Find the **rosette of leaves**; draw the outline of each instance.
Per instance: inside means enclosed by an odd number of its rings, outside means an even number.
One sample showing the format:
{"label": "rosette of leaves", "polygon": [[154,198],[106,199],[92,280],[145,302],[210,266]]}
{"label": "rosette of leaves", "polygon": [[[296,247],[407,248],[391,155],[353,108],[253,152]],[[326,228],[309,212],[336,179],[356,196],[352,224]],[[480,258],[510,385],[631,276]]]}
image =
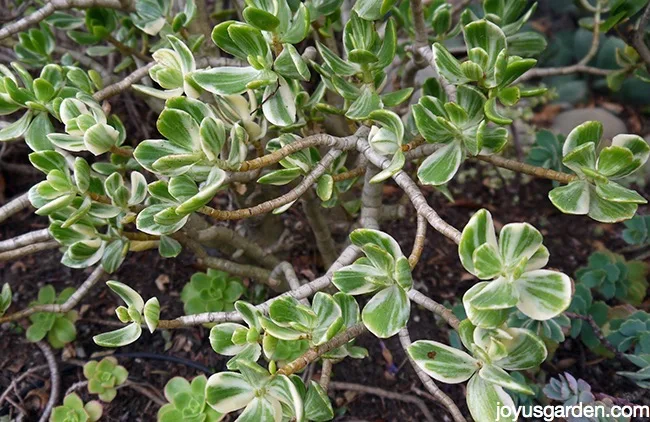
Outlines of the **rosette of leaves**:
{"label": "rosette of leaves", "polygon": [[557,345],[565,340],[564,329],[571,327],[571,321],[566,315],[562,314],[547,320],[535,320],[527,316],[520,311],[516,311],[510,315],[507,322],[509,326],[527,329],[535,333],[544,340]]}
{"label": "rosette of leaves", "polygon": [[621,255],[605,250],[592,253],[588,259],[588,265],[576,270],[576,279],[589,288],[594,289],[606,299],[616,298],[629,303],[635,306],[639,306],[645,297],[648,284],[646,277],[648,273],[648,266],[642,261],[628,261]]}
{"label": "rosette of leaves", "polygon": [[17,74],[17,78],[5,65],[0,65],[0,115],[8,115],[22,109],[26,109],[22,117],[0,130],[0,141],[9,141],[24,137],[27,144],[34,151],[54,149],[47,135],[55,131],[48,114],[56,115],[56,105],[61,96],[74,95],[74,89],[66,87],[66,79],[63,68],[54,64],[49,64],[43,67],[38,78],[34,79],[26,69],[16,62],[10,64]]}
{"label": "rosette of leaves", "polygon": [[[47,179],[32,187],[29,192],[29,198],[38,215],[47,215],[51,221],[49,229],[54,239],[66,248],[61,261],[64,265],[74,268],[84,268],[99,262],[108,273],[114,272],[122,263],[130,246],[130,241],[120,234],[124,224],[130,222],[134,216],[129,210],[131,206],[139,204],[146,198],[146,180],[142,174],[132,171],[130,179],[130,189],[126,187],[120,173],[113,173],[102,182],[92,171],[88,163],[81,157],[76,157],[71,174],[67,161],[58,151],[40,151],[29,154],[30,161],[35,167],[47,175]],[[111,203],[96,202],[92,199],[93,195],[109,197]]]}
{"label": "rosette of leaves", "polygon": [[[542,130],[536,133],[535,142],[529,152],[526,160],[529,164],[540,167],[551,169],[557,171],[563,171],[564,167],[562,163],[562,145],[565,139],[560,135],[558,136],[547,130]],[[555,180],[554,184],[559,184]]]}
{"label": "rosette of leaves", "polygon": [[232,276],[225,272],[209,268],[206,273],[199,272],[192,275],[190,281],[186,284],[181,292],[181,299],[184,304],[184,310],[187,315],[207,312],[233,311],[234,307],[234,303],[238,300],[245,290],[240,279]]}
{"label": "rosette of leaves", "polygon": [[643,61],[636,50],[632,46],[626,45],[622,48],[617,48],[615,54],[616,62],[620,69],[614,70],[607,74],[607,86],[613,91],[618,91],[628,77],[636,77],[636,78],[646,82],[650,82],[650,75],[646,69]]}
{"label": "rosette of leaves", "polygon": [[639,356],[646,355],[650,357],[650,314],[643,311],[637,311],[632,314],[624,318],[618,318],[610,321],[609,329],[610,333],[607,338],[620,352],[632,351],[633,354]]}
{"label": "rosette of leaves", "polygon": [[40,22],[39,28],[32,28],[27,31],[21,32],[18,36],[19,40],[14,46],[14,51],[18,59],[23,63],[33,66],[44,66],[53,61],[51,55],[55,47],[55,39],[50,28],[44,22]]}
{"label": "rosette of leaves", "polygon": [[490,154],[495,153],[503,149],[507,142],[508,133],[505,128],[492,126],[485,120],[484,105],[487,101],[484,95],[478,90],[466,85],[462,85],[458,87],[456,102],[444,102],[444,94],[441,99],[431,96],[423,96],[413,108],[413,116],[418,130],[425,140],[430,143],[441,144],[441,147],[423,161],[418,168],[418,178],[422,183],[432,185],[442,185],[452,179],[466,156],[475,156],[479,154]]}
{"label": "rosette of leaves", "polygon": [[109,121],[99,104],[91,96],[79,91],[74,98],[67,98],[62,101],[58,109],[58,115],[65,126],[66,134],[52,133],[46,136],[52,144],[64,150],[73,152],[88,151],[97,156],[109,152],[111,148],[120,146],[126,140],[126,133],[122,124],[114,114]]}
{"label": "rosette of leaves", "polygon": [[[435,341],[419,340],[413,343],[408,349],[408,354],[423,371],[433,378],[443,383],[454,384],[469,380],[467,387],[466,400],[471,414],[476,422],[491,422],[498,420],[497,411],[497,402],[503,407],[514,407],[514,401],[503,388],[518,393],[533,395],[534,391],[516,379],[506,371],[533,369],[538,366],[546,359],[547,351],[541,339],[527,329],[502,327],[497,330],[476,328],[469,320],[464,320],[459,327],[459,334],[464,346],[470,351],[471,355],[465,352]],[[505,420],[516,421],[514,417]]]}
{"label": "rosette of leaves", "polygon": [[198,98],[203,90],[193,81],[192,76],[196,70],[196,63],[192,52],[184,42],[172,35],[168,35],[167,39],[172,48],[161,48],[155,51],[152,56],[156,64],[151,67],[149,71],[149,75],[157,84],[161,86],[164,90],[157,89],[143,85],[133,85],[134,89],[148,95],[162,99],[167,99],[179,96],[184,93],[189,97],[194,98]]}
{"label": "rosette of leaves", "polygon": [[[243,14],[246,23],[227,21],[215,26],[212,32],[212,40],[222,50],[249,63],[249,67],[219,67],[195,72],[193,78],[198,85],[207,91],[219,95],[241,94],[248,89],[254,90],[264,88],[261,107],[265,117],[271,124],[282,127],[292,125],[296,118],[295,94],[300,89],[298,82],[310,80],[310,73],[306,63],[293,45],[298,43],[305,38],[310,27],[309,13],[304,4],[300,3],[297,11],[293,16],[286,0],[280,0],[275,2],[251,1]],[[270,46],[268,40],[273,40]]]}
{"label": "rosette of leaves", "polygon": [[513,120],[501,114],[497,106],[497,100],[504,106],[509,107],[515,105],[523,97],[540,95],[545,89],[535,89],[525,90],[514,84],[518,78],[535,65],[537,61],[533,59],[525,59],[515,55],[508,55],[506,37],[503,31],[496,25],[483,19],[467,24],[464,28],[464,36],[468,54],[468,60],[461,63],[442,45],[438,43],[433,45],[434,60],[442,76],[454,85],[475,84],[483,91],[487,93],[488,97],[483,106],[486,119],[496,123],[504,125],[511,124]]}
{"label": "rosette of leaves", "polygon": [[290,378],[284,375],[272,374],[255,363],[246,361],[241,361],[238,366],[238,372],[220,372],[213,375],[208,379],[205,392],[207,404],[219,413],[226,414],[239,410],[244,409],[237,419],[241,422],[275,421],[282,420],[283,417],[292,418],[299,422],[304,420],[304,404],[300,392]]}
{"label": "rosette of leaves", "polygon": [[[321,155],[317,148],[312,147],[295,152],[282,159],[279,163],[283,168],[266,173],[258,179],[258,183],[280,186],[288,184],[300,177],[309,174],[321,160]],[[332,176],[347,171],[345,164],[348,154],[341,154],[330,166],[327,171],[316,182],[316,193],[321,200],[323,206],[329,208],[336,205],[340,194],[349,190],[357,179],[351,179],[335,182]],[[300,139],[297,135],[284,134],[267,142],[266,148],[269,152],[273,152]],[[273,211],[276,214],[282,213],[291,207],[296,202],[293,201],[280,207]]]}
{"label": "rosette of leaves", "polygon": [[[575,292],[570,306],[568,310],[574,313],[585,316],[590,316],[600,328],[608,322],[608,314],[609,308],[605,302],[601,301],[594,301],[592,295],[591,290],[582,283],[575,284]],[[579,318],[573,318],[571,322],[570,334],[572,338],[578,338],[591,350],[603,348],[591,325],[586,321]]]}
{"label": "rosette of leaves", "polygon": [[0,291],[0,317],[4,315],[6,311],[10,306],[12,302],[12,291],[10,285],[7,283],[5,283]]}
{"label": "rosette of leaves", "polygon": [[160,313],[160,306],[157,298],[151,298],[145,303],[140,294],[125,284],[113,280],[106,282],[107,286],[121,298],[127,306],[120,306],[116,308],[115,312],[121,322],[130,324],[122,328],[109,332],[100,334],[93,337],[93,341],[99,346],[115,348],[124,346],[135,342],[141,335],[142,331],[141,324],[144,322],[151,333],[156,329],[159,321]]}
{"label": "rosette of leaves", "polygon": [[548,263],[549,255],[547,248],[543,246],[541,233],[529,223],[513,223],[505,225],[500,233],[498,242],[491,214],[487,210],[483,209],[474,214],[462,232],[459,247],[460,260],[466,270],[482,280],[492,280],[477,283],[464,294],[463,301],[468,317],[476,326],[487,327],[499,327],[507,318],[509,309],[515,307],[527,316],[536,320],[548,320],[560,314],[571,304],[572,282],[568,276],[560,272],[541,269]]}
{"label": "rosette of leaves", "polygon": [[197,422],[216,422],[222,419],[223,415],[216,411],[206,403],[206,391],[207,379],[203,374],[192,379],[191,383],[181,377],[175,377],[169,380],[165,386],[164,391],[165,397],[169,403],[162,406],[158,411],[157,418],[158,422],[174,422],[178,421]]}
{"label": "rosette of leaves", "polygon": [[626,227],[622,232],[622,237],[624,241],[630,245],[647,245],[650,241],[649,233],[650,229],[650,216],[646,215],[636,215],[629,220],[627,220],[623,223]]}
{"label": "rosette of leaves", "polygon": [[[529,4],[528,0],[499,0],[493,1],[487,0],[483,2],[483,8],[484,18],[500,27],[507,37],[508,49],[510,53],[527,57],[531,57],[540,53],[546,48],[547,44],[546,40],[542,34],[532,31],[521,31],[536,9],[538,3],[534,3],[526,10]],[[473,21],[478,20],[472,9],[468,8],[461,14],[461,23],[466,26]]]}
{"label": "rosette of leaves", "polygon": [[261,352],[260,342],[262,341],[263,328],[261,322],[262,314],[252,305],[243,301],[237,301],[234,306],[246,325],[228,322],[215,325],[210,332],[210,344],[215,352],[227,356],[235,356],[226,363],[227,368],[233,370],[237,369],[237,364],[239,360],[244,360],[255,362],[259,359]]}
{"label": "rosette of leaves", "polygon": [[351,13],[349,21],[345,25],[343,38],[344,54],[343,58],[333,52],[326,46],[317,42],[317,48],[323,60],[323,66],[313,63],[313,67],[319,72],[328,89],[342,96],[344,100],[344,109],[340,110],[330,105],[319,105],[320,110],[335,114],[344,114],[349,120],[366,120],[370,113],[376,110],[398,105],[407,100],[413,91],[412,87],[380,95],[382,89],[386,79],[385,68],[392,62],[396,52],[396,31],[393,19],[388,19],[384,32],[383,40],[378,34],[375,23],[360,17],[358,6],[361,2],[356,2],[355,7],[356,13]]}
{"label": "rosette of leaves", "polygon": [[[77,312],[73,310],[65,313],[39,312],[30,315],[31,324],[26,331],[26,337],[29,342],[37,342],[46,338],[52,347],[56,349],[60,349],[76,339],[76,331],[75,322],[78,318]],[[61,304],[65,303],[76,290],[73,288],[66,288],[57,296],[54,287],[50,285],[46,285],[39,290],[37,301],[31,302],[30,306]]]}
{"label": "rosette of leaves", "polygon": [[117,387],[125,383],[128,377],[128,371],[123,366],[119,365],[117,359],[111,356],[107,356],[100,361],[91,360],[83,366],[83,371],[84,375],[88,381],[88,390],[90,394],[97,394],[100,400],[109,403],[117,396]]}
{"label": "rosette of leaves", "polygon": [[581,379],[577,379],[567,372],[563,374],[559,374],[557,378],[552,378],[549,382],[543,389],[544,394],[550,399],[562,402],[565,406],[572,406],[581,403],[586,404],[594,401],[594,396],[591,390],[591,386],[585,381]]}
{"label": "rosette of leaves", "polygon": [[363,309],[361,319],[370,332],[381,338],[388,338],[395,334],[406,325],[410,314],[410,303],[407,292],[412,288],[413,281],[408,260],[403,254],[397,242],[390,236],[377,230],[365,229],[356,229],[350,235],[350,241],[364,252],[365,256],[356,260],[353,264],[344,267],[334,272],[332,282],[342,292],[351,295],[374,294]]}
{"label": "rosette of leaves", "polygon": [[597,156],[596,151],[603,132],[602,122],[591,121],[579,125],[570,132],[563,146],[563,164],[575,172],[578,178],[565,186],[557,187],[549,192],[550,201],[563,213],[582,215],[587,215],[596,221],[611,223],[629,219],[634,215],[639,204],[648,203],[645,199],[635,191],[626,188],[613,181],[632,174],[645,163],[650,155],[650,146],[638,135],[618,135],[613,138],[611,146],[603,148]]}
{"label": "rosette of leaves", "polygon": [[50,422],[93,422],[97,421],[101,418],[103,411],[102,405],[97,401],[94,400],[84,404],[80,397],[76,393],[72,393],[65,396],[63,400],[63,404],[54,408],[50,417]]}

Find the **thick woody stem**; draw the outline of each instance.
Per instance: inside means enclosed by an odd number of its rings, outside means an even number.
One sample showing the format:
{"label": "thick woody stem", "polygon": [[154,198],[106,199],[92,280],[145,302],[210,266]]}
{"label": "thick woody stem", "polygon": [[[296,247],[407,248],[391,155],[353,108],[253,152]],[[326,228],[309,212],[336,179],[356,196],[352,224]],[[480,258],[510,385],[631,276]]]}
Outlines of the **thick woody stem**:
{"label": "thick woody stem", "polygon": [[17,21],[7,25],[0,29],[0,40],[8,37],[13,34],[20,32],[31,26],[40,22],[54,13],[59,10],[65,10],[73,8],[85,9],[95,7],[99,7],[115,9],[124,9],[129,11],[133,10],[134,2],[130,1],[112,0],[52,0],[44,6],[33,13]]}
{"label": "thick woody stem", "polygon": [[327,391],[330,384],[333,366],[332,360],[328,359],[323,359],[321,373],[319,381],[320,386],[322,387],[324,391]]}
{"label": "thick woody stem", "polygon": [[494,155],[487,156],[483,155],[477,155],[476,159],[493,164],[500,167],[517,172],[531,175],[539,178],[543,178],[558,181],[562,183],[569,183],[577,178],[577,176],[540,167],[534,166],[514,160],[508,159],[500,156]]}
{"label": "thick woody stem", "polygon": [[58,242],[54,241],[47,241],[49,242],[36,243],[32,244],[16,249],[0,253],[0,262],[8,261],[39,252],[58,248],[60,246]]}
{"label": "thick woody stem", "polygon": [[365,228],[377,230],[379,229],[379,221],[381,213],[382,203],[383,183],[371,183],[371,179],[377,174],[379,173],[379,169],[370,163],[364,176],[364,181],[361,198],[361,210],[359,220],[360,225]]}
{"label": "thick woody stem", "polygon": [[422,0],[410,0],[410,6],[412,14],[415,33],[415,37],[416,45],[418,48],[426,46],[428,44],[428,40],[427,31],[424,19],[424,15],[422,7]]}
{"label": "thick woody stem", "polygon": [[7,219],[17,213],[30,206],[31,205],[29,200],[28,193],[25,193],[15,198],[0,208],[0,223],[4,222]]}
{"label": "thick woody stem", "polygon": [[[256,307],[261,313],[267,313],[271,303],[280,298],[285,296],[289,296],[298,299],[306,298],[319,291],[324,289],[330,285],[333,273],[342,267],[351,264],[358,256],[359,250],[356,246],[350,245],[342,252],[337,260],[330,268],[326,274],[316,279],[309,283],[303,285],[299,288],[270,299]],[[162,320],[158,323],[160,328],[169,329],[217,322],[242,321],[241,315],[234,310],[233,312],[213,312],[182,316],[173,320]]]}
{"label": "thick woody stem", "polygon": [[322,355],[339,347],[347,343],[356,337],[367,331],[366,326],[360,323],[346,329],[345,331],[337,335],[327,342],[321,345],[315,347],[309,350],[304,354],[293,361],[288,363],[277,371],[278,374],[285,375],[290,375],[299,371],[306,367],[307,365],[321,357]]}
{"label": "thick woody stem", "polygon": [[409,359],[411,365],[429,393],[447,408],[456,422],[467,422],[460,411],[460,410],[451,398],[438,388],[434,381],[426,374],[423,371],[408,354],[407,349],[412,345],[409,333],[406,327],[399,331],[400,342]]}
{"label": "thick woody stem", "polygon": [[236,231],[224,226],[213,226],[197,232],[197,239],[199,243],[215,247],[220,244],[226,243],[241,251],[250,258],[255,260],[264,267],[271,269],[275,268],[281,261],[271,254],[268,253],[256,243],[251,241],[240,235]]}
{"label": "thick woody stem", "polygon": [[0,323],[21,319],[38,312],[65,313],[69,311],[76,306],[94,285],[106,274],[100,265],[91,273],[81,286],[79,286],[73,294],[62,304],[58,304],[36,305],[10,315],[4,317],[0,317]]}
{"label": "thick woody stem", "polygon": [[6,240],[0,242],[0,252],[17,249],[26,246],[36,243],[44,242],[52,238],[48,229],[42,229],[35,231],[31,232]]}

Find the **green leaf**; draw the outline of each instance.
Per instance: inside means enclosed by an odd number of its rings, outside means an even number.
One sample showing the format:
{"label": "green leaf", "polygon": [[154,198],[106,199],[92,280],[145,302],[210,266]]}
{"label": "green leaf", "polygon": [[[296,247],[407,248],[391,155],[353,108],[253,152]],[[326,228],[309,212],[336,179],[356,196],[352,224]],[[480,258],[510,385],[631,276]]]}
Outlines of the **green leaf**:
{"label": "green leaf", "polygon": [[617,178],[624,177],[632,173],[646,163],[650,154],[650,148],[644,139],[636,135],[626,135],[622,134],[614,137],[612,141],[612,146],[602,150],[599,157],[597,169],[604,175],[611,178]]}
{"label": "green leaf", "polygon": [[325,46],[318,42],[317,41],[316,45],[319,52],[324,61],[327,65],[336,75],[343,76],[352,76],[360,71],[360,67],[354,63],[350,63],[345,61],[335,54]]}
{"label": "green leaf", "polygon": [[146,208],[139,213],[136,222],[136,227],[142,232],[153,235],[160,235],[173,233],[181,229],[187,221],[190,215],[183,216],[176,222],[172,224],[160,224],[154,221],[154,216],[167,208],[169,206],[161,203],[156,205],[153,205]]}
{"label": "green leaf", "polygon": [[499,235],[499,250],[505,265],[510,266],[516,265],[523,259],[529,260],[542,244],[542,234],[534,227],[527,223],[511,223],[504,226]]}
{"label": "green leaf", "polygon": [[514,281],[514,285],[519,297],[517,308],[526,315],[535,320],[548,320],[558,315],[562,312],[567,309],[571,302],[573,284],[570,278],[566,275],[559,272],[547,270],[537,270],[524,273],[519,279]]}
{"label": "green leaf", "polygon": [[134,322],[124,327],[110,332],[100,334],[93,337],[93,341],[98,345],[104,347],[109,347],[113,348],[120,347],[133,343],[141,336],[142,330],[139,323]]}
{"label": "green leaf", "polygon": [[106,282],[107,286],[117,294],[130,307],[132,307],[142,314],[144,307],[144,302],[142,298],[139,293],[138,293],[127,285],[116,281],[111,280]]}
{"label": "green leaf", "polygon": [[388,338],[394,335],[401,329],[405,327],[410,315],[410,302],[404,289],[397,285],[393,285],[380,291],[374,296],[370,300],[362,310],[362,321],[369,331],[379,338]]}
{"label": "green leaf", "polygon": [[255,396],[255,389],[246,380],[241,374],[230,372],[220,372],[213,375],[208,379],[205,392],[207,404],[220,413],[227,413],[241,409],[245,407],[252,401]]}
{"label": "green leaf", "polygon": [[182,247],[180,243],[174,239],[168,236],[162,235],[160,238],[159,251],[160,255],[165,258],[173,258],[179,255],[182,249]]}
{"label": "green leaf", "polygon": [[232,340],[235,331],[240,330],[246,330],[246,328],[240,324],[232,323],[222,323],[214,326],[210,331],[210,336],[209,338],[211,346],[216,353],[227,356],[234,356],[240,353],[246,346],[246,344],[240,345],[234,344]]}
{"label": "green leaf", "polygon": [[433,46],[433,55],[436,66],[440,74],[451,83],[457,85],[464,84],[471,81],[462,70],[460,62],[442,45],[436,42]]}
{"label": "green leaf", "polygon": [[574,128],[569,134],[566,139],[562,150],[563,156],[567,156],[571,152],[577,148],[587,143],[593,143],[596,147],[602,136],[603,130],[602,122],[594,121],[588,121]]}
{"label": "green leaf", "polygon": [[54,131],[54,128],[47,113],[41,113],[36,114],[35,118],[31,122],[25,134],[25,140],[28,146],[34,151],[49,150],[53,149],[53,147],[47,136]]}
{"label": "green leaf", "polygon": [[444,184],[451,180],[458,170],[463,159],[463,151],[459,141],[454,141],[437,150],[423,161],[418,170],[417,175],[421,183],[435,186]]}
{"label": "green leaf", "polygon": [[575,180],[564,186],[560,186],[555,188],[549,192],[549,198],[554,205],[563,213],[581,215],[587,214],[589,212],[590,204],[590,188],[588,182],[583,180]]}
{"label": "green leaf", "polygon": [[115,129],[107,124],[103,123],[97,123],[86,131],[84,134],[84,143],[87,149],[92,153],[97,156],[109,151],[112,146],[116,145],[116,142],[119,136],[119,132]]}
{"label": "green leaf", "polygon": [[316,422],[325,422],[334,418],[334,412],[331,403],[327,394],[319,384],[312,380],[311,381],[304,400],[304,405],[305,419]]}
{"label": "green leaf", "polygon": [[149,299],[144,305],[143,314],[145,322],[150,332],[153,333],[157,327],[159,322],[160,316],[160,305],[158,299],[154,297]]}
{"label": "green leaf", "polygon": [[373,177],[370,181],[370,183],[378,183],[382,182],[398,173],[404,167],[406,158],[404,153],[399,148],[395,153],[388,166],[380,172]]}
{"label": "green leaf", "polygon": [[490,328],[495,328],[500,326],[508,319],[509,309],[505,308],[490,310],[479,310],[472,305],[473,298],[482,292],[490,283],[488,282],[480,282],[471,287],[463,296],[463,304],[467,315],[470,321],[475,325],[479,327]]}
{"label": "green leaf", "polygon": [[301,79],[307,81],[310,79],[310,73],[307,65],[293,45],[289,44],[284,44],[283,49],[274,62],[274,70],[286,78],[295,79]]}
{"label": "green leaf", "polygon": [[638,205],[634,203],[622,202],[614,202],[601,198],[595,191],[595,189],[591,188],[590,195],[589,213],[587,214],[593,219],[605,223],[613,223],[618,222],[632,218],[636,212]]}
{"label": "green leaf", "polygon": [[466,270],[477,276],[477,271],[474,265],[474,253],[477,248],[486,243],[492,246],[496,249],[498,247],[496,237],[494,226],[491,214],[486,209],[481,209],[472,216],[470,220],[464,228],[461,234],[461,239],[459,245],[459,256],[462,264]]}
{"label": "green leaf", "polygon": [[369,85],[365,85],[362,90],[360,95],[350,106],[346,114],[347,117],[353,120],[360,120],[368,118],[371,112],[381,108],[381,101],[378,94],[373,87]]}
{"label": "green leaf", "polygon": [[268,84],[273,82],[278,78],[273,72],[266,70],[258,70],[252,67],[218,67],[213,69],[195,71],[192,75],[192,79],[202,88],[211,93],[221,95],[240,94],[246,91],[248,85],[257,81],[262,81]]}
{"label": "green leaf", "polygon": [[478,47],[484,50],[488,55],[488,62],[484,69],[485,73],[489,74],[494,69],[499,53],[506,48],[506,36],[498,26],[484,19],[470,23],[464,27],[464,36],[467,49],[470,50]]}
{"label": "green leaf", "polygon": [[378,230],[370,229],[355,229],[350,235],[350,239],[353,244],[359,247],[363,247],[367,244],[373,244],[383,249],[389,253],[395,258],[398,258],[404,256],[398,243],[389,235]]}
{"label": "green leaf", "polygon": [[488,283],[482,290],[472,297],[470,304],[472,307],[480,311],[491,310],[508,309],[518,304],[518,298],[512,284],[504,277],[500,277]]}
{"label": "green leaf", "polygon": [[334,185],[333,177],[329,174],[325,174],[319,178],[317,184],[316,192],[319,198],[323,201],[328,201],[332,196]]}
{"label": "green leaf", "polygon": [[343,324],[342,311],[332,296],[318,291],[313,298],[312,308],[317,316],[316,325],[313,330],[311,340],[314,345],[320,345],[330,340],[339,331]]}
{"label": "green leaf", "polygon": [[205,183],[201,187],[198,193],[192,197],[186,200],[181,204],[175,210],[178,215],[184,215],[189,214],[197,210],[207,203],[213,198],[226,179],[226,175],[225,171],[217,167],[213,167]]}
{"label": "green leaf", "polygon": [[[492,422],[497,421],[512,422],[516,422],[515,413],[515,406],[511,397],[499,386],[485,380],[479,376],[474,376],[469,382],[467,386],[467,396],[466,400],[471,414],[476,422]],[[509,407],[511,411],[510,413],[511,417],[505,417],[498,413],[498,407]]]}
{"label": "green leaf", "polygon": [[490,279],[502,273],[503,263],[497,249],[489,243],[484,243],[473,251],[473,264],[477,274],[477,277],[481,279]]}
{"label": "green leaf", "polygon": [[619,203],[630,203],[643,204],[647,203],[647,200],[635,191],[624,187],[612,181],[605,183],[597,181],[595,191],[597,196],[607,201]]}
{"label": "green leaf", "polygon": [[256,58],[260,57],[264,60],[270,53],[268,44],[259,30],[249,25],[241,23],[232,23],[227,29],[231,39],[247,56],[252,56]]}
{"label": "green leaf", "polygon": [[5,127],[0,130],[0,142],[14,140],[20,138],[27,130],[32,120],[33,115],[33,111],[27,111],[21,118],[12,123]]}
{"label": "green leaf", "polygon": [[243,12],[243,16],[246,22],[262,30],[267,31],[272,31],[280,24],[280,20],[277,17],[270,13],[255,7],[246,7]]}
{"label": "green leaf", "polygon": [[510,371],[517,370],[525,370],[532,369],[539,366],[547,358],[547,350],[545,344],[539,337],[529,330],[520,328],[507,328],[506,330],[510,337],[501,340],[507,351],[507,356],[494,362],[496,366]]}
{"label": "green leaf", "polygon": [[291,168],[287,169],[281,169],[272,171],[264,175],[257,180],[258,183],[264,184],[268,184],[280,186],[285,185],[289,183],[302,174],[302,170],[299,168]]}
{"label": "green leaf", "polygon": [[291,125],[295,122],[296,116],[296,105],[294,93],[291,87],[283,77],[278,77],[278,87],[267,86],[264,92],[265,103],[261,106],[265,117],[271,124],[282,127]]}
{"label": "green leaf", "polygon": [[394,107],[399,105],[403,103],[410,98],[413,92],[413,87],[409,87],[400,90],[394,91],[381,95],[381,100],[385,107]]}
{"label": "green leaf", "polygon": [[524,394],[533,395],[534,391],[524,384],[522,384],[517,381],[504,370],[494,365],[486,364],[479,370],[479,376],[484,380],[491,384],[502,387],[515,392]]}
{"label": "green leaf", "polygon": [[504,116],[500,112],[497,107],[497,97],[494,97],[489,99],[485,102],[484,111],[486,118],[495,123],[502,125],[508,125],[512,123],[512,119]]}
{"label": "green leaf", "polygon": [[177,54],[180,61],[181,68],[184,75],[186,75],[196,70],[195,60],[191,51],[184,42],[183,42],[178,38],[172,35],[168,35],[167,37],[172,47]]}
{"label": "green leaf", "polygon": [[479,362],[468,354],[462,351],[435,341],[419,340],[410,345],[407,350],[408,354],[423,371],[433,378],[439,381],[450,384],[455,384],[463,382],[470,378],[480,367]]}
{"label": "green leaf", "polygon": [[[102,266],[106,272],[110,274],[114,272],[119,268],[123,261],[125,257],[128,250],[128,243],[121,239],[116,239],[108,244],[105,249],[102,259]],[[90,208],[90,202],[89,205]]]}
{"label": "green leaf", "polygon": [[357,0],[354,5],[353,10],[363,19],[371,21],[380,20],[393,6],[397,0]]}

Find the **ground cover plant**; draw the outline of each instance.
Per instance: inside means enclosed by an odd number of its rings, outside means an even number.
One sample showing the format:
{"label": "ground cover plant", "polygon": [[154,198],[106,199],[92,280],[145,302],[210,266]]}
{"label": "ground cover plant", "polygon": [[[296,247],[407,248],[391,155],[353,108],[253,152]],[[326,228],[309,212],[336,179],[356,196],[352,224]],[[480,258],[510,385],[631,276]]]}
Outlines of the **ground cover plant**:
{"label": "ground cover plant", "polygon": [[[623,404],[642,404],[650,382],[650,318],[647,294],[648,223],[644,178],[650,147],[641,135],[648,102],[633,109],[637,129],[612,133],[601,118],[584,119],[563,131],[544,130],[539,123],[556,102],[579,104],[576,92],[591,83],[598,95],[614,97],[636,89],[650,93],[649,0],[581,0],[572,12],[588,43],[576,63],[539,67],[561,59],[563,36],[551,37],[536,18],[542,5],[527,0],[435,1],[254,0],[236,1],[184,0],[53,0],[13,2],[0,28],[0,142],[18,158],[7,169],[6,188],[17,195],[0,208],[0,223],[28,217],[34,226],[0,240],[0,263],[6,262],[0,293],[0,322],[3,335],[25,349],[35,345],[43,365],[19,365],[0,391],[0,420],[33,417],[42,421],[149,420],[172,421],[327,421],[355,414],[352,399],[335,395],[339,390],[404,402],[418,409],[408,419],[491,422],[515,417],[497,413],[499,408],[551,403],[606,408]],[[406,393],[379,388],[373,378],[336,369],[379,359],[384,366],[379,376],[396,382],[408,368],[414,376]],[[199,372],[156,371],[157,386],[127,359],[161,360]],[[606,372],[613,379],[612,390],[597,391],[591,384]],[[130,390],[149,404],[132,406],[123,389]],[[38,386],[26,380],[49,369]],[[554,229],[548,218],[561,218],[565,225]],[[582,373],[572,374],[571,364],[579,361]],[[619,247],[593,241],[600,235]],[[192,360],[173,355],[192,350]],[[397,409],[387,419],[404,420]],[[614,63],[599,63],[608,53]]]}

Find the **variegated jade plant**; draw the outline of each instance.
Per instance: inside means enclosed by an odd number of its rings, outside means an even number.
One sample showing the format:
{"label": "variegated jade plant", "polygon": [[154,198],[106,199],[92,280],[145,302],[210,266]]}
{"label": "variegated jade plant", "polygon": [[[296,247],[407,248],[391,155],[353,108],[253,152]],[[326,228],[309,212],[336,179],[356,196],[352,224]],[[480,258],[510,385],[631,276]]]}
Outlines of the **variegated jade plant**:
{"label": "variegated jade plant", "polygon": [[[0,141],[26,140],[30,162],[44,177],[24,195],[0,210],[0,222],[30,203],[49,224],[48,229],[0,242],[0,255],[9,250],[12,258],[58,245],[63,266],[78,269],[97,267],[82,286],[56,294],[52,286],[44,286],[29,309],[5,315],[12,305],[12,288],[5,283],[0,294],[0,323],[29,317],[28,340],[47,339],[57,349],[76,339],[76,306],[107,272],[119,279],[123,261],[152,248],[164,258],[193,255],[201,268],[178,293],[186,315],[164,320],[172,307],[154,297],[145,302],[138,289],[114,280],[105,283],[124,303],[114,310],[124,327],[93,337],[98,346],[116,348],[136,342],[144,332],[200,325],[210,328],[209,343],[215,352],[230,359],[210,377],[172,378],[164,389],[168,403],[157,412],[159,421],[214,421],[238,411],[237,421],[330,420],[335,416],[326,391],[334,362],[367,356],[368,350],[355,345],[355,337],[367,331],[381,339],[398,334],[414,365],[438,382],[467,382],[468,409],[476,422],[494,422],[497,405],[514,406],[512,395],[534,392],[508,371],[536,370],[548,355],[542,336],[560,343],[574,289],[571,278],[559,271],[545,269],[550,257],[539,230],[524,222],[505,224],[497,234],[489,211],[478,210],[460,232],[436,214],[416,182],[446,191],[446,183],[455,183],[463,161],[480,161],[556,182],[548,197],[560,211],[608,223],[631,219],[645,199],[620,180],[646,164],[650,148],[640,136],[622,133],[599,149],[603,131],[600,122],[586,122],[568,133],[563,146],[548,132],[541,133],[536,162],[553,170],[509,159],[510,127],[534,97],[543,103],[552,93],[530,81],[541,76],[589,70],[589,56],[579,66],[536,71],[536,58],[547,46],[543,34],[522,30],[537,8],[525,0],[482,0],[480,7],[467,7],[467,2],[404,0],[244,0],[238,8],[207,10],[205,2],[160,0],[52,1],[39,10],[27,2],[28,16],[0,28],[0,40],[11,38],[17,60],[0,67],[0,114],[11,120],[0,128]],[[266,217],[280,225],[281,214],[300,205],[306,214],[325,272],[308,283],[300,280],[290,262],[278,258],[280,247],[265,247],[220,222]],[[418,291],[412,272],[420,258],[428,225],[458,245],[459,262],[477,281],[461,298],[467,318],[460,323],[451,311]],[[411,253],[381,229],[383,183],[392,179],[417,213],[417,234]],[[440,315],[459,335],[466,352],[428,339],[410,343],[408,331],[412,302]],[[113,358],[86,364],[89,390],[109,402],[127,374]],[[618,53],[622,69],[605,72],[611,87],[619,86],[624,78],[647,75],[646,64],[634,45]],[[596,37],[637,16],[644,1],[625,8],[619,0],[607,10],[599,0],[594,19],[611,12],[593,33]],[[52,414],[52,420],[97,420],[102,411],[70,394]],[[155,131],[125,109],[113,98],[131,87],[141,107],[155,115]],[[359,220],[345,248],[334,241],[329,229],[333,215]],[[425,377],[426,385],[457,422],[466,420],[459,408]],[[316,361],[323,362],[320,383],[296,375]],[[581,286],[574,309],[592,308],[590,291]],[[414,75],[429,66],[434,76],[417,85]],[[571,324],[572,337],[581,336],[587,324],[577,319]],[[139,278],[150,283],[154,277],[145,271]],[[264,284],[281,294],[270,298]],[[452,43],[465,45],[452,53]]]}

